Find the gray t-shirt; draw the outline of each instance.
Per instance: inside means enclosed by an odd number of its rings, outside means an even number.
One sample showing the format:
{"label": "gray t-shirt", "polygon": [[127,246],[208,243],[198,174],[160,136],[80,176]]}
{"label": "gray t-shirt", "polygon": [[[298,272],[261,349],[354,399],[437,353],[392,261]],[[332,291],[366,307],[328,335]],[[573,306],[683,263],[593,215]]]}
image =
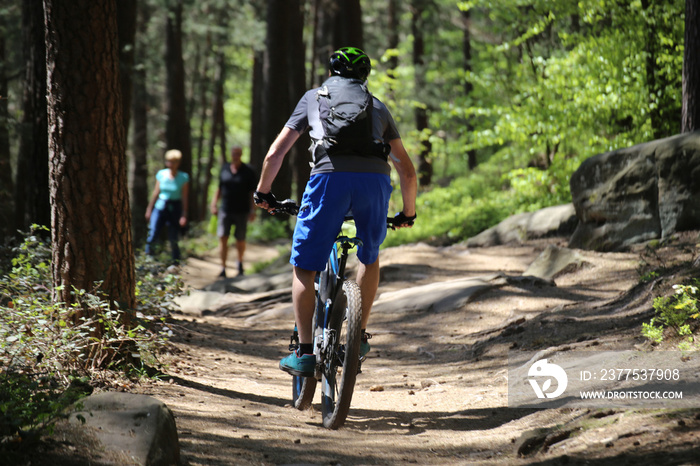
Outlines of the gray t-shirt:
{"label": "gray t-shirt", "polygon": [[[322,159],[316,162],[312,169],[311,174],[335,172],[362,172],[390,174],[391,168],[387,162],[377,157],[367,157],[352,155],[333,155]],[[319,114],[319,105],[316,99],[318,89],[311,89],[304,94],[284,127],[303,133],[310,128],[310,136],[313,141],[317,141],[323,138],[324,133]],[[387,143],[401,136],[387,107],[374,96],[372,113],[373,133],[374,139]]]}

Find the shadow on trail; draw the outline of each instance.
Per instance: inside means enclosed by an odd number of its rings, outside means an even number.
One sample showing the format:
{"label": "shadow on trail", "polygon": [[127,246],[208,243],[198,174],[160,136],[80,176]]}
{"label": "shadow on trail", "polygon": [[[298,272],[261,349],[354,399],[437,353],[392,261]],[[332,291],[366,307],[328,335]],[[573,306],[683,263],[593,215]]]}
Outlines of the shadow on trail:
{"label": "shadow on trail", "polygon": [[168,378],[173,380],[173,382],[181,386],[199,390],[211,394],[237,400],[244,400],[264,404],[283,407],[290,402],[288,398],[283,399],[271,396],[259,395],[227,389],[219,388],[209,385],[204,384],[175,375],[167,375]]}
{"label": "shadow on trail", "polygon": [[472,409],[450,412],[422,411],[400,412],[389,410],[383,410],[351,408],[350,412],[343,429],[376,432],[386,431],[405,430],[405,435],[416,435],[428,431],[440,430],[468,432],[473,431],[483,431],[498,428],[510,422],[520,419],[538,411],[537,409],[513,408],[488,408]]}

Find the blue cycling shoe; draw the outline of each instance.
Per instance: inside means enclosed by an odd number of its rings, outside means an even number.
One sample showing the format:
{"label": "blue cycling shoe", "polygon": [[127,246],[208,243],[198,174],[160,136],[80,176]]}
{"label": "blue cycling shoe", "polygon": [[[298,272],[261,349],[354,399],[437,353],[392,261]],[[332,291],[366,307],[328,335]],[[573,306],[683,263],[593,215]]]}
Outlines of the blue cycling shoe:
{"label": "blue cycling shoe", "polygon": [[293,375],[303,377],[313,377],[315,370],[315,355],[311,354],[298,355],[298,349],[291,354],[280,361],[279,366],[280,369]]}
{"label": "blue cycling shoe", "polygon": [[372,338],[372,335],[368,333],[363,333],[362,335],[360,349],[360,358],[363,360],[370,351],[371,347],[367,340]]}

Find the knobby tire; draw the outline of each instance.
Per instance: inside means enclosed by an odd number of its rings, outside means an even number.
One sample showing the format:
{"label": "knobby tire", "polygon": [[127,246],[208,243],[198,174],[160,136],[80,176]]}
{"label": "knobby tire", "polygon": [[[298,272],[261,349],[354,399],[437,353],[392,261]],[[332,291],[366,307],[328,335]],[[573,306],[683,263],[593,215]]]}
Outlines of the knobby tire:
{"label": "knobby tire", "polygon": [[332,306],[345,306],[345,312],[339,312],[341,318],[334,325],[339,337],[335,351],[338,354],[337,347],[344,345],[345,351],[341,367],[339,358],[334,357],[328,365],[323,368],[322,385],[322,403],[323,425],[330,429],[337,429],[343,425],[348,414],[353,393],[358,369],[361,338],[361,320],[362,314],[360,289],[356,282],[348,280],[343,283],[342,292]]}
{"label": "knobby tire", "polygon": [[[315,377],[307,377],[293,376],[293,406],[299,410],[305,410],[311,407],[317,385],[317,381]],[[315,312],[313,319],[312,327],[314,330],[314,336],[317,332],[317,315]]]}

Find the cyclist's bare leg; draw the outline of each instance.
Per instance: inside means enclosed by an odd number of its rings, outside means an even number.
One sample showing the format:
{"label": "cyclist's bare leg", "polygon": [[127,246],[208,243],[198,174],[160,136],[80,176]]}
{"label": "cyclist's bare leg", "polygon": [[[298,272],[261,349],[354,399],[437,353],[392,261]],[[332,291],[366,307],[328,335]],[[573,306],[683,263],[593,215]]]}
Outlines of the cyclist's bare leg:
{"label": "cyclist's bare leg", "polygon": [[360,262],[357,275],[357,282],[361,290],[362,308],[362,313],[361,328],[366,330],[369,319],[371,310],[376,294],[378,287],[380,275],[379,258],[373,264],[364,264]]}
{"label": "cyclist's bare leg", "polygon": [[313,331],[312,326],[313,316],[315,305],[315,294],[314,281],[316,272],[303,269],[295,266],[293,272],[292,294],[294,311],[300,344],[312,343],[312,335]]}

